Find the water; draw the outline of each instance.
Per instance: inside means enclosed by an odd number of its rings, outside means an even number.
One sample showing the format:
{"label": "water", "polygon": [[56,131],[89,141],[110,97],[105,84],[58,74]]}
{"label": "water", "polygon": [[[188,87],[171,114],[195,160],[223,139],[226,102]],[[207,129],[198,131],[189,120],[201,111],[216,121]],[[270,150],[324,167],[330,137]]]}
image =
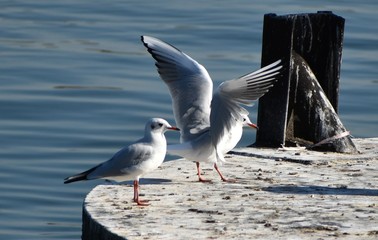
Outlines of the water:
{"label": "water", "polygon": [[[162,117],[174,123],[167,89],[158,77],[151,58],[142,45],[139,38],[143,34],[159,37],[177,46],[206,66],[217,85],[222,81],[236,77],[257,68],[260,63],[260,58],[263,14],[273,12],[280,14],[314,12],[321,10],[330,10],[346,19],[340,98],[340,115],[345,126],[357,137],[376,137],[378,133],[378,67],[378,19],[375,1],[338,1],[334,3],[327,1],[310,2],[269,0],[257,3],[250,1],[156,1],[152,2],[136,1],[37,1],[5,0],[0,3],[0,57],[0,114],[0,239],[79,239],[81,235],[81,208],[84,197],[99,181],[63,185],[63,178],[88,168],[107,159],[118,149],[140,137],[143,132],[144,122],[151,117]],[[254,142],[255,135],[254,131],[245,131],[240,147]],[[168,133],[169,143],[177,142],[177,133]],[[251,108],[252,120],[256,121],[256,108]]]}

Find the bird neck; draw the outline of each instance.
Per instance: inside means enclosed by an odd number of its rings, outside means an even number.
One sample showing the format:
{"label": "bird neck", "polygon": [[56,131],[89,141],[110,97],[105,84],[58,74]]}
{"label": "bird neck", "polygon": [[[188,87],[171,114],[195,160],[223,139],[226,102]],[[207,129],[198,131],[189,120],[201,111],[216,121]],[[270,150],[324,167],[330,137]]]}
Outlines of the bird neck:
{"label": "bird neck", "polygon": [[163,132],[150,132],[148,133],[147,133],[145,137],[148,139],[151,139],[151,141],[157,143],[155,144],[163,145],[167,145],[165,136]]}

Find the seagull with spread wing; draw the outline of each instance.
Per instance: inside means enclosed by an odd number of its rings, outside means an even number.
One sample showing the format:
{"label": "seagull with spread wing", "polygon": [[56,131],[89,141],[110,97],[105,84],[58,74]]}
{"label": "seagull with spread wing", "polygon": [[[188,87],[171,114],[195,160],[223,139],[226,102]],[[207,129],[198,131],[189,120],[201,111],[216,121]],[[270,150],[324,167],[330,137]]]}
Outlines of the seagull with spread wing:
{"label": "seagull with spread wing", "polygon": [[281,67],[281,59],[258,70],[235,79],[222,82],[213,94],[213,82],[207,71],[203,66],[186,54],[170,44],[156,38],[142,35],[141,39],[144,45],[155,60],[155,64],[161,78],[168,87],[171,95],[174,115],[176,123],[180,130],[180,144],[168,145],[167,152],[171,154],[181,156],[196,163],[199,182],[207,181],[201,177],[200,162],[211,162],[223,181],[228,181],[219,170],[218,165],[225,162],[224,155],[236,146],[242,135],[242,127],[247,124],[253,126],[248,117],[248,111],[240,105],[252,105],[252,102],[264,95],[272,87],[280,72]]}

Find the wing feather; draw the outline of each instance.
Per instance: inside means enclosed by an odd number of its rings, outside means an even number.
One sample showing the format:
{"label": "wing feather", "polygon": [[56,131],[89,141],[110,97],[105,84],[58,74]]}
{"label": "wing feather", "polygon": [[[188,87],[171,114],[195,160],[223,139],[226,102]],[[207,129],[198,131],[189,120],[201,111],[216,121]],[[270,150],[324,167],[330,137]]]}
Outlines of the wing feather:
{"label": "wing feather", "polygon": [[152,146],[149,144],[141,142],[137,142],[126,147],[117,152],[112,158],[98,166],[95,170],[88,174],[87,179],[95,179],[102,178],[107,179],[108,177],[113,178],[119,176],[123,176],[131,173],[137,167],[143,162],[151,158],[154,150]]}
{"label": "wing feather", "polygon": [[[212,144],[216,147],[226,134],[231,131],[232,127],[235,126],[237,121],[242,121],[243,115],[247,115],[249,112],[240,105],[250,105],[256,100],[267,93],[277,79],[278,76],[282,67],[280,64],[282,60],[279,60],[254,72],[245,75],[239,78],[223,82],[214,94],[211,104],[211,115],[210,113],[211,132]],[[217,157],[222,159],[222,154],[217,149]]]}
{"label": "wing feather", "polygon": [[211,78],[205,68],[189,56],[173,46],[156,38],[142,35],[141,39],[144,45],[155,60],[157,69],[161,79],[165,82],[169,89],[172,100],[173,110],[175,118],[176,124],[181,130],[181,141],[185,142],[194,139],[210,126],[210,106],[212,97],[213,85]]}

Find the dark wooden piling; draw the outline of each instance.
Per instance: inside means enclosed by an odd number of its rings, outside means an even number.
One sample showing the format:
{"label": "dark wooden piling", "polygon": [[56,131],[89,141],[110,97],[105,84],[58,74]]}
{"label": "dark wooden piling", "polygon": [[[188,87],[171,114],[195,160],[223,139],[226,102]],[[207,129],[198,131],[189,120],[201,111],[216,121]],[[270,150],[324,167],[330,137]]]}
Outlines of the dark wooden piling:
{"label": "dark wooden piling", "polygon": [[[281,80],[264,96],[259,100],[258,121],[259,130],[257,134],[255,146],[266,147],[278,147],[282,145],[294,144],[298,143],[310,146],[327,138],[331,138],[346,131],[337,115],[338,107],[339,84],[344,25],[344,19],[329,12],[319,12],[312,14],[296,14],[280,16],[273,14],[266,14],[264,18],[264,25],[262,55],[262,65],[266,65],[278,59],[284,59],[285,67]],[[349,137],[344,137],[322,146],[322,150],[341,152],[356,152],[356,148]],[[314,96],[310,98],[305,97],[321,90],[323,94],[315,94],[316,97],[325,98],[320,101],[314,101]],[[319,89],[308,89],[314,78],[319,84]],[[298,65],[302,65],[302,62],[306,64],[305,68],[310,70],[302,71],[298,76]],[[331,105],[324,104],[327,100]],[[320,114],[313,114],[317,112],[323,112]]]}

